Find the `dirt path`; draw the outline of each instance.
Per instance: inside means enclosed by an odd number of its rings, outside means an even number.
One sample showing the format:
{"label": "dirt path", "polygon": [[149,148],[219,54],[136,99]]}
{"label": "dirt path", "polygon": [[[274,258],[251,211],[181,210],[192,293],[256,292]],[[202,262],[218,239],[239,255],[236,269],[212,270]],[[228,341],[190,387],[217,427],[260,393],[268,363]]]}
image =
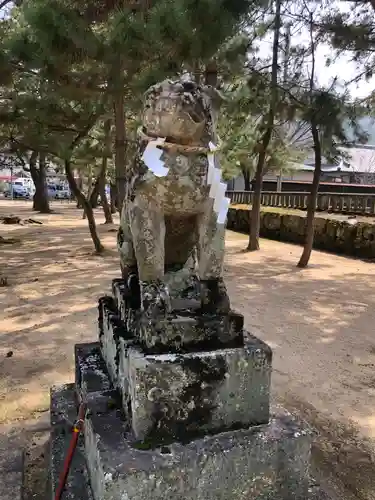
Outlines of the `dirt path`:
{"label": "dirt path", "polygon": [[227,239],[226,277],[233,304],[244,313],[249,330],[270,344],[274,352],[272,388],[274,399],[284,404],[288,409],[296,411],[320,431],[313,450],[317,465],[327,473],[339,478],[346,488],[344,498],[348,499],[351,491],[358,498],[375,500],[375,411],[375,337],[373,327],[375,323],[375,265],[352,259],[313,251],[310,268],[301,271],[295,267],[301,252],[301,247],[262,239],[260,252],[248,254],[242,251],[247,242],[246,236],[229,232]]}
{"label": "dirt path", "polygon": [[[268,342],[274,349],[273,395],[276,402],[281,402],[304,417],[319,430],[314,449],[315,462],[326,476],[332,474],[334,486],[346,488],[343,498],[375,499],[375,410],[375,337],[373,331],[375,320],[375,265],[314,251],[310,268],[301,272],[295,266],[301,251],[300,247],[262,239],[260,253],[242,253],[247,237],[229,232],[227,239],[226,279],[234,307],[244,313],[248,329]],[[0,288],[0,423],[9,423],[3,430],[4,440],[14,428],[13,439],[18,440],[25,434],[29,419],[47,416],[50,385],[68,382],[73,379],[73,346],[75,342],[92,341],[96,336],[96,298],[109,290],[111,279],[119,274],[114,227],[103,226],[100,209],[97,213],[100,233],[107,250],[103,257],[94,256],[85,221],[72,204],[55,203],[56,213],[46,216],[33,216],[45,223],[40,226],[0,226],[0,235],[20,237],[22,244],[0,246],[0,275],[7,276],[11,286]],[[25,218],[32,216],[26,203],[0,201],[0,215],[13,212]]]}

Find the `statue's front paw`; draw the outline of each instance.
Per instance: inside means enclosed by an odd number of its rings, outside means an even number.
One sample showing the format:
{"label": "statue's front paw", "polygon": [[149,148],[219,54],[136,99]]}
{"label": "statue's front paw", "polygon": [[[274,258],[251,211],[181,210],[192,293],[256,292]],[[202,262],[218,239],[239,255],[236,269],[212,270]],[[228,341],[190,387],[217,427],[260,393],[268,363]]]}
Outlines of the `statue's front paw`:
{"label": "statue's front paw", "polygon": [[160,282],[141,282],[142,309],[145,314],[149,316],[154,316],[171,312],[171,301],[169,293],[168,288],[164,283]]}

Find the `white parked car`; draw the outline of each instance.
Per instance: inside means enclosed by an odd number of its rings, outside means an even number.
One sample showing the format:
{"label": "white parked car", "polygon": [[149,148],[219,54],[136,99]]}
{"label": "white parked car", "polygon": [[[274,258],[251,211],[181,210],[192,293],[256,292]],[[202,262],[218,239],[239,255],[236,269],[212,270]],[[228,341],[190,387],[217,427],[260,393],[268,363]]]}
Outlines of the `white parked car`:
{"label": "white parked car", "polygon": [[70,190],[61,185],[48,185],[48,197],[52,199],[69,199],[70,197]]}
{"label": "white parked car", "polygon": [[29,199],[31,196],[30,192],[25,186],[13,184],[13,190],[11,187],[7,188],[4,192],[4,197],[9,198],[13,196],[14,199],[18,198]]}
{"label": "white parked car", "polygon": [[66,200],[71,198],[71,193],[69,189],[63,186],[61,186],[57,185],[56,187],[55,185],[55,198],[58,199],[62,199]]}

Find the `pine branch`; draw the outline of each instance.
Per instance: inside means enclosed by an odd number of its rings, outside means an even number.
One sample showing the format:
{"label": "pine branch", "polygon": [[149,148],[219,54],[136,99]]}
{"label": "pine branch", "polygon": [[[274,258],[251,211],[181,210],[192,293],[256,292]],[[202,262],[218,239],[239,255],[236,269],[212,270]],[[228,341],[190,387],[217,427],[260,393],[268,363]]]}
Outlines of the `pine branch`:
{"label": "pine branch", "polygon": [[8,5],[8,4],[13,3],[13,0],[2,0],[4,1],[0,2],[0,9],[2,9]]}

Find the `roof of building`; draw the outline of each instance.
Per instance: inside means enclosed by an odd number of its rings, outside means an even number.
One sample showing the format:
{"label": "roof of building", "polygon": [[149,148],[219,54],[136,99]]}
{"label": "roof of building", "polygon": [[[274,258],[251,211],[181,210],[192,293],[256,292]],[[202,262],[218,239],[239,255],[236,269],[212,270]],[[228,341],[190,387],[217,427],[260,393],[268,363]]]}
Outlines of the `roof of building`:
{"label": "roof of building", "polygon": [[[359,129],[367,133],[368,137],[366,143],[362,144],[356,144],[352,147],[344,147],[340,149],[350,158],[345,159],[337,165],[330,163],[323,157],[322,171],[326,173],[342,172],[375,173],[375,117],[367,116],[358,120]],[[314,154],[311,147],[311,152],[303,164],[297,164],[293,165],[295,169],[309,171],[314,170]],[[348,140],[354,142],[356,138],[353,127],[349,123],[344,126]]]}
{"label": "roof of building", "polygon": [[[345,155],[349,155],[349,158],[342,161],[337,165],[327,162],[325,158],[322,158],[323,162],[322,167],[322,172],[328,173],[332,172],[365,173],[375,173],[375,146],[361,145],[348,148],[341,148]],[[310,171],[314,171],[314,160],[311,154],[303,164],[294,164],[293,167],[298,170]]]}

